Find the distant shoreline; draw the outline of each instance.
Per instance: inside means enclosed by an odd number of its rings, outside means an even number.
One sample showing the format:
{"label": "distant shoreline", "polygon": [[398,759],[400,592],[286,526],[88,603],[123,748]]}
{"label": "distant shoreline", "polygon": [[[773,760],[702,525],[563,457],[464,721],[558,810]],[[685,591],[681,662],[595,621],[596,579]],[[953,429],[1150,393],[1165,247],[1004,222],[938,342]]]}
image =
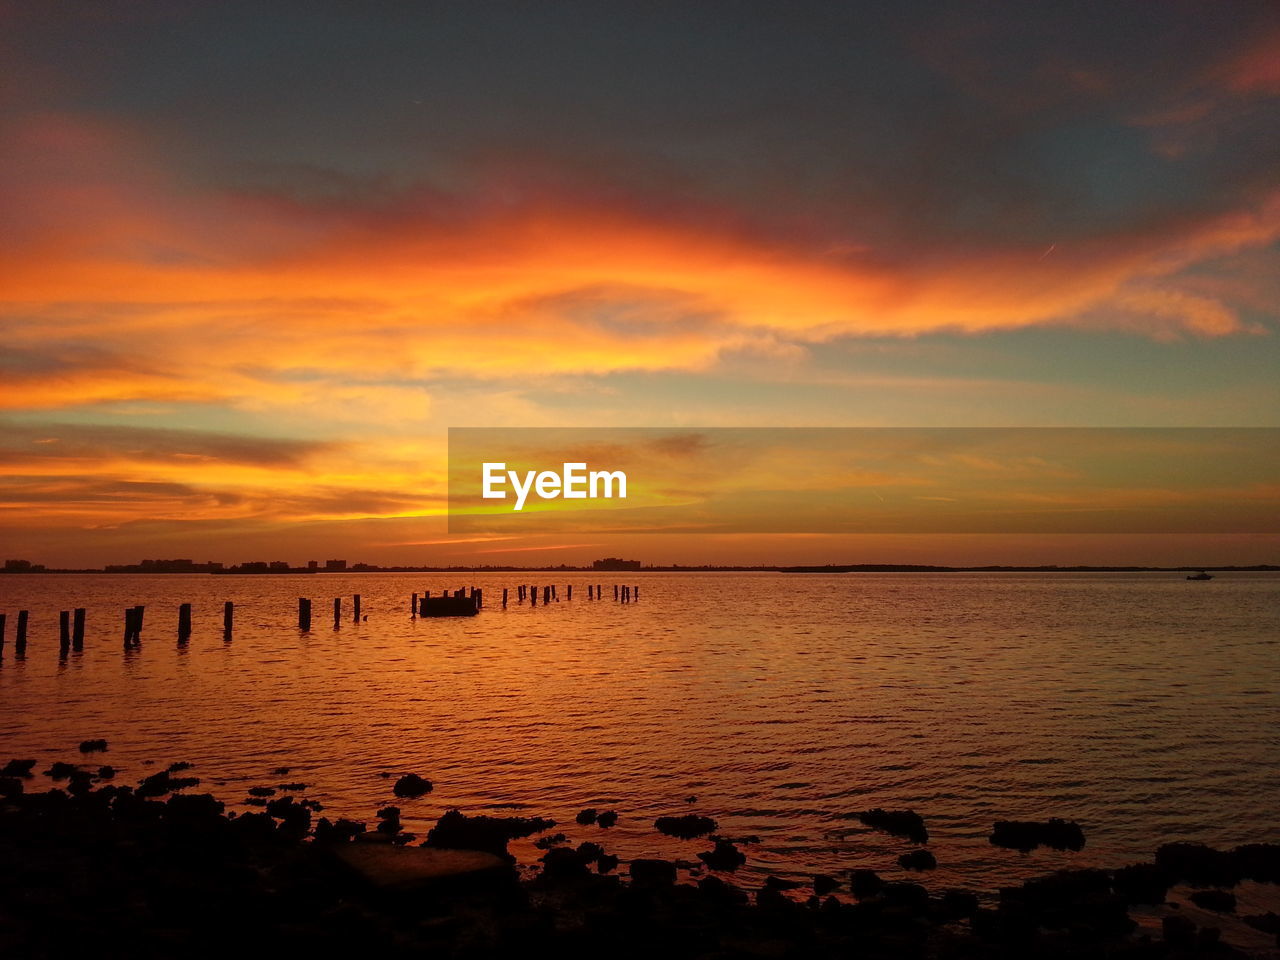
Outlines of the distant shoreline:
{"label": "distant shoreline", "polygon": [[23,571],[0,570],[0,575],[59,575],[70,574],[219,576],[393,574],[416,573],[593,573],[603,576],[644,573],[667,573],[768,572],[804,574],[887,573],[1192,573],[1201,571],[1218,572],[1280,572],[1280,564],[1239,565],[1133,566],[1051,565],[1007,565],[951,566],[914,564],[786,565],[732,566],[706,565],[645,566],[637,570],[603,570],[565,565],[528,567],[507,566],[386,566],[362,565],[358,568],[335,570],[292,568],[286,570],[246,571],[231,569],[212,571],[107,570],[100,568],[27,570]]}

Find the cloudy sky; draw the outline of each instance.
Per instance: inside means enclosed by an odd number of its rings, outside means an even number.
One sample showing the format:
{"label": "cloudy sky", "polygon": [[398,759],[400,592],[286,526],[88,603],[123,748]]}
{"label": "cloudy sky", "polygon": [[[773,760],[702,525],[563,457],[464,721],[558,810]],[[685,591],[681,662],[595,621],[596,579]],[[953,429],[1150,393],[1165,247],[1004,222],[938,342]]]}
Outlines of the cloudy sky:
{"label": "cloudy sky", "polygon": [[451,541],[443,531],[448,426],[1280,426],[1280,7],[1271,2],[663,3],[0,3],[0,552],[57,565],[94,565],[156,556],[303,561],[323,554],[380,562],[576,562],[624,547],[656,561],[1062,560],[1275,559],[1275,537],[1200,541],[869,543],[837,538]]}

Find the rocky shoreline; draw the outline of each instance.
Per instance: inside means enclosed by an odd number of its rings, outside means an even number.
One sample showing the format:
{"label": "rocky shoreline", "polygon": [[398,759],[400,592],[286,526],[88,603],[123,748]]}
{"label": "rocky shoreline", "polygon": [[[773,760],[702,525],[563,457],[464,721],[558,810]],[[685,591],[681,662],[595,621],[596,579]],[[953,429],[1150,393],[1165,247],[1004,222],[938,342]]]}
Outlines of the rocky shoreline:
{"label": "rocky shoreline", "polygon": [[[63,956],[85,950],[107,957],[252,956],[335,950],[473,958],[517,956],[718,958],[751,957],[983,958],[1158,958],[1251,956],[1230,945],[1204,916],[1220,916],[1280,943],[1275,913],[1236,917],[1235,887],[1242,883],[1280,883],[1280,844],[1251,844],[1227,852],[1187,843],[1164,844],[1148,864],[1063,871],[1002,890],[992,906],[965,890],[930,891],[916,882],[886,882],[869,869],[813,878],[809,885],[770,876],[755,890],[734,884],[733,873],[746,857],[706,816],[663,818],[654,828],[674,836],[705,837],[711,849],[699,856],[710,871],[695,883],[680,883],[676,863],[653,858],[621,862],[597,842],[569,845],[550,819],[443,814],[422,840],[402,831],[398,807],[383,807],[369,823],[329,819],[291,783],[251,789],[252,812],[230,812],[178,763],[125,787],[110,767],[60,762],[37,774],[35,761],[15,760],[0,770],[0,954],[12,957]],[[1042,825],[1006,822],[995,831],[1008,845],[1084,842],[1075,825],[1052,820]],[[910,811],[873,810],[861,816],[868,825],[904,836],[928,838],[924,820]],[[1139,926],[1133,915],[1165,900],[1175,885],[1190,885],[1195,912],[1168,910],[1156,928]],[[538,835],[539,870],[518,872],[507,842]],[[412,798],[431,790],[430,781],[408,774],[396,783],[395,795]],[[588,810],[577,822],[617,819],[617,812]],[[85,741],[85,755],[106,743]]]}

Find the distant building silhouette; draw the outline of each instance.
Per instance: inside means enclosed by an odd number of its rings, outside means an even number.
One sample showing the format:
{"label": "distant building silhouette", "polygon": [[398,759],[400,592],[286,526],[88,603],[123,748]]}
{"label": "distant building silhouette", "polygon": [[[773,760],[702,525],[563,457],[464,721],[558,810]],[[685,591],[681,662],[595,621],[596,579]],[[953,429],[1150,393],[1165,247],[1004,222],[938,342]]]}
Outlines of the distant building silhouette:
{"label": "distant building silhouette", "polygon": [[330,571],[343,571],[347,569],[347,561],[343,559],[331,559],[325,561],[325,570]]}
{"label": "distant building silhouette", "polygon": [[3,572],[10,573],[41,572],[45,570],[44,564],[34,564],[27,560],[17,559],[4,561]]}
{"label": "distant building silhouette", "polygon": [[637,560],[628,560],[612,557],[595,560],[593,563],[593,569],[600,571],[629,571],[641,569],[641,561]]}
{"label": "distant building silhouette", "polygon": [[319,562],[315,560],[309,560],[307,566],[308,570],[317,570],[319,567]]}

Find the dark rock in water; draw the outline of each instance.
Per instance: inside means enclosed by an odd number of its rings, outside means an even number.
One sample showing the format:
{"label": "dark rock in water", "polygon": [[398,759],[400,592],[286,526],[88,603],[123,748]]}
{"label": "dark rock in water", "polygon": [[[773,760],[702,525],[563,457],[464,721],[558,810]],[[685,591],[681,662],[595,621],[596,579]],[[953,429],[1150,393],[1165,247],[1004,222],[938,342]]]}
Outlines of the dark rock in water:
{"label": "dark rock in water", "polygon": [[711,870],[724,871],[734,871],[746,862],[746,857],[732,842],[722,839],[716,839],[714,849],[696,854]]}
{"label": "dark rock in water", "polygon": [[725,907],[742,905],[749,902],[749,895],[740,888],[713,875],[705,877],[698,881],[698,889],[706,900],[718,906]]}
{"label": "dark rock in water", "polygon": [[37,762],[35,759],[12,759],[6,763],[4,767],[0,769],[0,776],[11,777],[30,777]]}
{"label": "dark rock in water", "polygon": [[1280,916],[1273,911],[1266,914],[1258,915],[1246,915],[1241,918],[1243,922],[1252,928],[1262,932],[1280,936]]}
{"label": "dark rock in water", "polygon": [[576,851],[567,847],[556,847],[546,852],[541,859],[543,867],[542,876],[546,881],[559,882],[582,878],[588,875],[587,861]]}
{"label": "dark rock in water", "polygon": [[282,766],[274,769],[272,772],[274,776],[287,776],[290,772],[291,768],[286,766]]}
{"label": "dark rock in water", "polygon": [[596,861],[597,870],[601,874],[606,874],[610,873],[618,867],[620,861],[618,856],[606,853],[602,853]]}
{"label": "dark rock in water", "polygon": [[1236,848],[1232,853],[1240,874],[1243,878],[1265,883],[1280,883],[1280,844],[1247,844]]}
{"label": "dark rock in water", "polygon": [[321,817],[317,822],[314,831],[314,839],[318,844],[347,842],[366,832],[365,824],[341,818],[335,822],[331,822],[326,818]]}
{"label": "dark rock in water", "polygon": [[832,876],[819,874],[813,877],[812,884],[815,896],[823,897],[839,888],[840,883],[839,880]]}
{"label": "dark rock in water", "polygon": [[563,844],[567,842],[567,836],[563,833],[544,836],[535,841],[534,845],[537,849],[546,850],[558,845]]}
{"label": "dark rock in water", "polygon": [[1046,846],[1053,849],[1079,851],[1085,846],[1085,838],[1082,830],[1077,823],[1051,817],[1048,821],[997,821],[988,841],[994,845],[1028,852],[1039,846]]}
{"label": "dark rock in water", "polygon": [[1189,946],[1194,943],[1197,929],[1195,923],[1188,918],[1178,914],[1171,914],[1162,918],[1162,935],[1165,942],[1174,946]]}
{"label": "dark rock in water", "polygon": [[167,769],[151,775],[142,780],[136,791],[136,795],[140,797],[158,797],[170,792],[197,786],[200,782],[198,778],[189,777],[185,778],[173,777]]}
{"label": "dark rock in water", "polygon": [[524,837],[547,830],[555,826],[555,821],[542,818],[467,816],[455,809],[446,812],[429,832],[426,841],[427,846],[485,851],[501,856],[507,856],[507,844],[509,840]]}
{"label": "dark rock in water", "polygon": [[1155,905],[1164,904],[1167,892],[1173,881],[1170,873],[1154,864],[1142,863],[1120,868],[1112,872],[1112,889],[1127,903],[1133,905],[1144,904]]}
{"label": "dark rock in water", "polygon": [[858,814],[858,819],[865,825],[892,835],[906,838],[916,843],[923,844],[928,842],[928,832],[922,817],[913,810],[889,811],[880,808],[876,808]]}
{"label": "dark rock in water", "polygon": [[44,775],[55,780],[61,780],[68,779],[79,770],[78,766],[60,761],[52,764],[49,770],[44,771]]}
{"label": "dark rock in water", "polygon": [[1163,845],[1156,850],[1155,863],[1174,878],[1196,886],[1215,886],[1228,887],[1236,885],[1242,878],[1239,860],[1232,854],[1199,844],[1178,842]]}
{"label": "dark rock in water", "polygon": [[24,785],[22,780],[17,777],[0,776],[0,797],[5,798],[11,798],[21,796],[24,792]]}
{"label": "dark rock in water", "polygon": [[378,810],[376,814],[380,821],[376,828],[379,832],[392,835],[399,833],[401,829],[400,812],[399,807],[389,806]]}
{"label": "dark rock in water", "polygon": [[248,789],[247,793],[249,796],[262,798],[275,796],[276,792],[276,788],[265,786],[256,786]]}
{"label": "dark rock in water", "polygon": [[278,785],[278,789],[282,791],[299,792],[307,789],[308,785],[306,783],[298,782],[292,782],[288,783],[283,783]]}
{"label": "dark rock in water", "polygon": [[783,891],[797,889],[805,885],[799,881],[787,880],[770,874],[764,881],[764,888],[768,890],[777,891]]}
{"label": "dark rock in water", "polygon": [[414,774],[407,774],[398,779],[393,788],[393,792],[397,797],[412,798],[420,797],[433,790],[433,784],[421,776]]}
{"label": "dark rock in water", "polygon": [[619,814],[615,811],[606,811],[599,814],[596,818],[596,824],[602,828],[611,828],[617,823]]}
{"label": "dark rock in water", "polygon": [[929,850],[916,850],[902,855],[898,859],[899,866],[906,870],[924,871],[936,869],[937,863],[935,856]]}
{"label": "dark rock in water", "polygon": [[855,869],[850,872],[850,888],[855,897],[860,900],[874,897],[881,893],[884,887],[884,882],[875,871],[868,869]]}
{"label": "dark rock in water", "polygon": [[912,912],[921,913],[927,911],[929,904],[929,897],[926,888],[917,883],[905,882],[897,882],[884,885],[882,895],[886,901]]}
{"label": "dark rock in water", "polygon": [[100,779],[105,780],[114,779],[116,772],[114,767],[110,765],[104,765],[99,767],[96,776]]}
{"label": "dark rock in water", "polygon": [[181,761],[172,764],[167,767],[167,771],[171,773],[180,772],[193,768],[193,764],[189,762]]}
{"label": "dark rock in water", "polygon": [[597,811],[593,808],[588,808],[579,812],[575,818],[575,822],[580,825],[589,825],[597,821]]}
{"label": "dark rock in water", "polygon": [[79,751],[84,754],[106,751],[108,748],[108,743],[106,739],[91,739],[80,742]]}
{"label": "dark rock in water", "polygon": [[1227,891],[1215,889],[1196,890],[1190,894],[1190,899],[1195,905],[1204,909],[1222,913],[1234,913],[1236,908],[1236,899],[1235,895]]}
{"label": "dark rock in water", "polygon": [[629,863],[629,874],[633,884],[642,887],[664,887],[674,885],[676,878],[676,866],[671,861],[659,859],[635,859]]}
{"label": "dark rock in water", "polygon": [[659,817],[655,822],[655,827],[663,834],[684,839],[693,839],[712,832],[717,828],[717,822],[713,818],[692,814],[687,815]]}
{"label": "dark rock in water", "polygon": [[378,810],[376,814],[380,819],[398,819],[400,815],[401,811],[399,807],[392,806],[388,806]]}

